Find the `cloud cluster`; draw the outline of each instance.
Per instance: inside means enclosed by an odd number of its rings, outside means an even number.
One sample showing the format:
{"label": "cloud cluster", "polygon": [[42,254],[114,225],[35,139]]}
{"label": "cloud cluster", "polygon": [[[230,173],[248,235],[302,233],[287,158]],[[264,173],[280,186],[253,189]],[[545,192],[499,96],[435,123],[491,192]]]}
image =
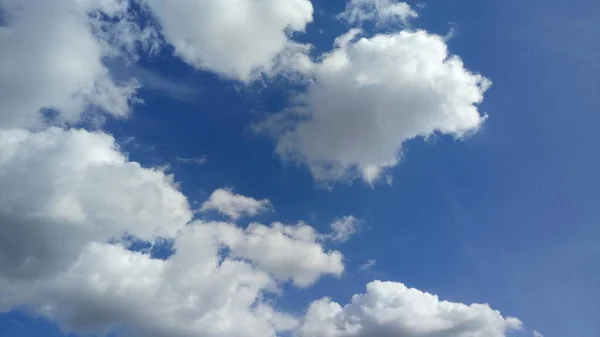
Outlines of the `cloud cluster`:
{"label": "cloud cluster", "polygon": [[[317,180],[339,180],[359,176],[372,183],[384,169],[397,164],[403,141],[437,132],[461,137],[477,129],[485,118],[476,110],[490,81],[467,70],[458,57],[450,54],[442,38],[423,31],[402,31],[361,38],[362,30],[354,29],[336,39],[334,48],[315,61],[306,56],[307,47],[295,43],[290,37],[311,22],[313,10],[310,0],[136,0],[63,0],[34,1],[0,0],[3,19],[0,29],[0,305],[0,312],[24,310],[57,322],[64,331],[127,336],[188,337],[280,336],[283,332],[300,337],[418,336],[423,337],[501,337],[522,324],[516,319],[503,316],[486,305],[447,302],[396,282],[370,282],[365,294],[355,295],[345,307],[328,299],[314,300],[302,318],[280,312],[269,298],[282,296],[283,283],[307,288],[326,275],[341,277],[345,271],[343,253],[327,248],[328,242],[344,242],[359,230],[359,221],[351,215],[333,221],[330,234],[321,234],[307,224],[251,223],[245,228],[230,222],[192,221],[193,212],[172,175],[130,160],[107,132],[67,128],[81,122],[99,122],[106,118],[130,115],[140,83],[116,81],[106,59],[117,58],[126,66],[170,43],[176,55],[195,68],[209,70],[230,79],[249,82],[261,72],[299,72],[310,83],[291,108],[266,123],[277,139],[277,153],[306,164]],[[342,16],[348,23],[406,21],[416,15],[407,4],[383,0],[352,0]],[[233,193],[230,189],[217,189],[201,207],[201,211],[215,210],[233,220],[254,216],[272,208],[271,202]],[[149,251],[172,242],[172,251],[160,258]],[[145,252],[133,251],[130,241],[143,241],[153,249]],[[141,8],[151,24],[145,26],[135,12]],[[196,159],[179,159],[183,162],[201,162]],[[152,26],[152,15],[160,26]]]}
{"label": "cloud cluster", "polygon": [[[359,38],[364,32],[355,28],[338,38],[333,49],[312,62],[304,53],[308,52],[290,39],[290,32],[303,30],[312,19],[312,4],[307,0],[215,1],[142,1],[143,7],[156,17],[161,27],[142,27],[132,16],[128,0],[47,1],[17,5],[16,1],[2,0],[8,23],[0,29],[0,42],[5,46],[0,53],[0,82],[3,124],[10,127],[41,127],[49,114],[55,122],[73,124],[82,119],[102,119],[104,115],[127,116],[136,100],[135,93],[139,85],[135,80],[122,83],[115,81],[103,61],[107,57],[122,57],[135,60],[138,50],[152,51],[159,48],[158,29],[180,58],[197,68],[210,70],[236,80],[249,81],[262,71],[270,72],[276,62],[280,72],[297,71],[310,80],[305,92],[296,97],[293,105],[265,123],[277,140],[276,152],[282,157],[306,164],[317,181],[337,181],[360,177],[371,184],[381,177],[384,170],[398,164],[404,141],[420,136],[425,137],[437,132],[460,138],[477,130],[486,118],[477,108],[490,84],[489,80],[466,69],[459,57],[450,53],[442,37],[423,31],[404,30]],[[351,0],[340,17],[352,23],[371,21],[382,24],[392,20],[405,21],[418,15],[406,3],[383,0]],[[103,114],[90,114],[89,110],[100,110]]]}
{"label": "cloud cluster", "polygon": [[[270,226],[254,223],[244,230],[231,223],[191,222],[191,212],[186,198],[178,190],[173,178],[158,170],[145,168],[129,160],[118,150],[112,137],[104,133],[50,128],[44,131],[0,130],[0,279],[0,312],[18,308],[31,311],[57,321],[65,331],[102,334],[117,331],[149,336],[195,336],[201,333],[207,336],[275,336],[276,331],[294,329],[297,320],[274,309],[262,296],[267,293],[279,294],[279,283],[290,280],[297,286],[310,286],[325,274],[340,275],[344,270],[342,253],[335,251],[326,251],[313,228],[305,224],[290,226],[277,223]],[[124,236],[133,237],[158,247],[165,238],[173,240],[174,253],[164,261],[145,253],[128,251]]]}
{"label": "cloud cluster", "polygon": [[[325,250],[315,231],[307,225],[298,226],[253,224],[245,230],[234,224],[191,222],[192,212],[172,176],[129,160],[119,149],[113,137],[103,132],[47,127],[50,123],[65,126],[109,116],[121,117],[129,115],[138,83],[117,83],[104,61],[113,56],[134,63],[140,51],[152,52],[156,47],[156,31],[148,27],[142,28],[132,16],[129,0],[107,0],[22,2],[3,0],[0,4],[6,20],[0,30],[0,42],[7,47],[0,50],[0,95],[2,104],[0,126],[0,311],[25,310],[58,322],[64,331],[105,334],[109,332],[150,336],[274,336],[280,331],[294,329],[297,319],[274,309],[264,298],[266,293],[280,294],[280,283],[290,281],[299,286],[308,286],[327,274],[340,275],[344,269],[341,252]],[[234,218],[254,215],[270,207],[270,203],[231,193],[224,189],[215,192],[204,208],[213,208]],[[266,47],[249,66],[259,67],[287,41],[284,29],[304,26],[293,18],[295,14],[273,2],[264,4],[276,11],[269,29],[280,29],[276,43]],[[165,239],[173,242],[173,253],[165,259],[127,249],[130,238],[160,248]],[[247,54],[239,50],[239,58]]]}

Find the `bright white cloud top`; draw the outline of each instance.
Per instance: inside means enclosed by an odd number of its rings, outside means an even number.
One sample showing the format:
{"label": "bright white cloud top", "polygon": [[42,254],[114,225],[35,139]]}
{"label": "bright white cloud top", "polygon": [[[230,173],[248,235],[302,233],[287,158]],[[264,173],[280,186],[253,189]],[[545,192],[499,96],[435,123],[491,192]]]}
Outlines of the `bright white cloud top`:
{"label": "bright white cloud top", "polygon": [[250,263],[219,257],[220,246],[211,234],[211,228],[199,224],[187,228],[175,241],[176,254],[166,260],[154,259],[145,254],[131,252],[119,245],[96,243],[89,244],[71,267],[56,277],[48,279],[43,282],[4,285],[3,289],[14,290],[1,304],[30,308],[49,318],[57,320],[63,329],[67,331],[104,334],[116,328],[126,334],[153,336],[275,336],[276,330],[293,328],[296,322],[294,318],[274,312],[270,306],[259,299],[262,292],[276,291],[276,283],[267,273],[255,268]]}
{"label": "bright white cloud top", "polygon": [[[192,222],[193,213],[174,176],[129,159],[109,133],[70,127],[78,123],[130,116],[140,84],[136,80],[117,82],[105,60],[115,58],[130,65],[167,44],[173,47],[175,55],[194,68],[213,72],[227,79],[251,83],[261,73],[294,72],[309,83],[290,108],[264,124],[276,137],[276,153],[305,164],[317,181],[337,181],[360,177],[370,183],[380,178],[384,170],[399,163],[403,141],[437,132],[460,138],[479,129],[485,118],[477,108],[490,81],[466,69],[459,57],[450,53],[442,37],[423,31],[406,30],[368,37],[357,27],[337,39],[333,50],[312,61],[292,39],[293,33],[303,31],[314,15],[310,0],[145,0],[138,2],[145,14],[154,16],[161,26],[141,26],[127,0],[63,0],[34,1],[0,0],[4,20],[0,29],[0,273],[0,312],[23,310],[57,322],[67,332],[159,337],[275,337],[284,333],[299,337],[502,337],[522,324],[515,318],[505,317],[487,305],[448,302],[400,283],[374,281],[368,284],[366,293],[353,296],[345,307],[325,297],[294,316],[278,308],[272,299],[285,296],[286,286],[308,288],[324,277],[344,278],[344,254],[327,246],[345,241],[359,232],[359,219],[349,215],[333,221],[330,234],[322,234],[302,221],[294,225],[250,223],[242,227],[233,222],[274,209],[270,201],[237,194],[227,188],[216,189],[199,209],[207,219]],[[417,15],[407,4],[384,0],[352,0],[342,16],[349,23],[405,21]],[[174,249],[160,258],[148,252],[135,252],[129,245],[130,240],[143,241],[155,249],[167,240]],[[232,222],[211,222],[209,210],[227,216]],[[199,159],[178,158],[183,162],[205,163]],[[55,117],[45,118],[45,110]]]}
{"label": "bright white cloud top", "polygon": [[315,301],[311,304],[299,329],[299,337],[365,337],[369,336],[388,337],[431,337],[503,337],[509,331],[521,329],[522,323],[516,318],[503,316],[486,304],[465,304],[438,300],[437,296],[408,287],[401,283],[374,281],[367,285],[366,293],[354,295],[349,304],[343,306],[327,298]]}

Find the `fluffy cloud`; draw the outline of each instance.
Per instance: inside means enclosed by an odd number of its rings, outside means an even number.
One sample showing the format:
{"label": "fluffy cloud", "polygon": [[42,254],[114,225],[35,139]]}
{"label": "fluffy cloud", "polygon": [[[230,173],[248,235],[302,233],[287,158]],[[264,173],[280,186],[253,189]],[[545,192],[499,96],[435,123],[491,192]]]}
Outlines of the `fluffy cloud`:
{"label": "fluffy cloud", "polygon": [[229,217],[234,220],[244,216],[254,216],[268,210],[272,209],[272,205],[268,199],[259,200],[238,194],[234,194],[231,189],[216,189],[211,195],[208,200],[202,204],[200,211],[205,212],[210,210],[214,210]]}
{"label": "fluffy cloud", "polygon": [[327,239],[337,242],[344,242],[350,239],[350,237],[359,231],[359,225],[360,221],[353,216],[346,216],[336,219],[331,225],[332,232],[326,235]]}
{"label": "fluffy cloud", "polygon": [[393,0],[351,0],[348,3],[344,12],[338,16],[350,23],[359,24],[366,21],[375,21],[379,26],[397,21],[401,22],[405,25],[407,25],[409,19],[417,17],[418,15],[406,2],[397,2]]}
{"label": "fluffy cloud", "polygon": [[[210,337],[263,336],[275,336],[278,331],[295,329],[299,321],[295,318],[277,311],[263,298],[266,293],[279,294],[277,279],[291,279],[302,285],[312,282],[321,275],[335,270],[318,261],[340,259],[339,253],[326,254],[313,242],[316,236],[310,227],[274,225],[268,228],[261,225],[252,225],[253,229],[241,230],[233,224],[193,222],[180,231],[174,239],[174,254],[165,260],[154,258],[147,254],[129,251],[120,244],[93,242],[86,245],[74,263],[62,273],[33,282],[0,279],[0,312],[16,308],[31,311],[58,322],[63,331],[104,334],[117,331],[124,335],[163,337],[191,337],[200,335]],[[225,253],[223,246],[231,249]]]}
{"label": "fluffy cloud", "polygon": [[311,304],[297,334],[302,337],[364,337],[368,336],[389,337],[399,336],[410,337],[504,337],[508,331],[520,329],[522,324],[517,318],[505,317],[485,304],[465,304],[438,300],[437,296],[407,287],[400,283],[375,281],[368,284],[366,293],[354,295],[350,303],[343,307],[327,298],[316,301]]}
{"label": "fluffy cloud", "polygon": [[0,0],[0,6],[6,19],[0,30],[0,98],[2,105],[0,112],[1,125],[7,127],[24,127],[41,128],[44,120],[41,109],[52,110],[57,123],[75,123],[83,117],[101,118],[103,114],[85,115],[91,108],[109,115],[120,117],[126,116],[136,99],[134,95],[138,87],[136,82],[117,83],[111,76],[109,69],[103,64],[103,58],[134,53],[136,48],[142,45],[148,47],[153,36],[150,30],[142,30],[128,17],[128,1],[112,0],[88,0],[84,1],[64,0],[32,1]]}
{"label": "fluffy cloud", "polygon": [[176,254],[167,260],[154,259],[144,254],[131,252],[118,245],[95,243],[89,244],[72,267],[58,276],[43,282],[21,284],[2,298],[4,306],[17,305],[22,309],[35,311],[39,315],[56,320],[64,331],[72,332],[105,334],[112,331],[119,331],[121,335],[164,337],[189,337],[201,335],[209,337],[234,336],[274,336],[277,329],[291,329],[297,324],[294,318],[274,311],[270,306],[259,299],[262,292],[276,289],[274,281],[265,273],[244,262],[227,259],[220,261],[218,252],[219,246],[212,236],[202,228],[189,228],[175,241]]}
{"label": "fluffy cloud", "polygon": [[313,8],[310,0],[178,0],[172,1],[146,0],[150,8],[159,19],[165,39],[175,48],[175,54],[194,67],[213,71],[226,76],[244,81],[250,80],[257,71],[271,69],[277,55],[291,45],[288,33],[303,30],[312,19]]}
{"label": "fluffy cloud", "polygon": [[302,162],[307,165],[315,178],[322,181],[333,181],[349,179],[359,176],[370,183],[381,177],[383,171],[399,163],[403,142],[416,137],[427,137],[437,132],[460,138],[477,130],[486,118],[478,110],[477,105],[482,102],[484,93],[490,85],[489,80],[466,69],[458,56],[450,54],[443,38],[425,31],[404,30],[400,32],[357,38],[361,31],[354,29],[336,39],[334,49],[322,56],[318,62],[307,65],[307,58],[301,70],[312,79],[304,93],[296,97],[293,106],[267,120],[261,126],[273,133],[277,140],[276,152],[282,157]]}
{"label": "fluffy cloud", "polygon": [[[16,309],[25,310],[58,322],[64,331],[98,334],[117,332],[124,335],[191,337],[200,334],[209,337],[258,336],[275,336],[277,332],[295,328],[298,319],[277,311],[263,298],[266,293],[279,294],[279,282],[291,281],[298,286],[308,286],[325,274],[341,274],[344,270],[341,252],[327,252],[318,241],[319,235],[308,225],[288,226],[276,223],[271,226],[252,224],[244,230],[231,223],[190,222],[191,214],[187,200],[178,190],[171,177],[158,170],[142,168],[138,163],[129,161],[118,149],[113,138],[105,133],[50,128],[42,132],[0,129],[0,268],[0,313]],[[147,253],[129,251],[119,239],[126,234],[156,246],[164,242],[156,238],[172,238],[174,253],[165,260],[155,258]]]}
{"label": "fluffy cloud", "polygon": [[34,278],[42,275],[54,273],[68,266],[87,242],[94,240],[104,241],[128,234],[150,242],[157,236],[171,237],[189,221],[191,216],[186,198],[179,192],[171,177],[157,170],[142,168],[137,162],[130,162],[117,148],[114,140],[110,135],[79,130],[66,130],[51,128],[45,131],[36,133],[23,130],[0,130],[0,227],[0,275],[19,278]]}
{"label": "fluffy cloud", "polygon": [[294,226],[287,226],[280,223],[275,223],[269,226],[256,223],[252,223],[244,230],[223,223],[218,226],[219,237],[231,251],[231,255],[251,260],[260,268],[268,272],[279,280],[291,279],[295,285],[303,287],[311,285],[323,274],[342,275],[344,268],[341,253],[337,251],[325,252],[319,241],[320,236],[312,227],[302,223]]}

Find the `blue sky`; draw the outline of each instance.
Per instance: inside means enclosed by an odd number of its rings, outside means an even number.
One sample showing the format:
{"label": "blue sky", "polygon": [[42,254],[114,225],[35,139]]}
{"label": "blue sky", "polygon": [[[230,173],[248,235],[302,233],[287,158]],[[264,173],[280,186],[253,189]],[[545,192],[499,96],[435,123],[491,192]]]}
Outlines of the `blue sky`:
{"label": "blue sky", "polygon": [[[209,37],[242,47],[243,40],[228,41],[230,31],[215,31],[194,41],[196,31],[181,31],[192,14],[181,18],[181,27],[169,20],[168,2],[150,1],[144,11],[135,3],[112,18],[125,21],[125,13],[137,13],[130,25],[154,28],[158,34],[151,39],[138,36],[134,48],[128,51],[114,21],[102,21],[98,26],[106,32],[89,35],[113,45],[114,55],[98,59],[120,89],[129,78],[140,82],[135,94],[143,103],[127,102],[124,115],[95,90],[77,103],[69,88],[59,92],[45,88],[64,77],[42,70],[43,52],[17,63],[12,56],[28,51],[29,44],[51,49],[32,25],[31,41],[2,38],[16,53],[0,51],[0,89],[24,85],[10,69],[35,69],[23,76],[36,83],[21,99],[4,96],[0,143],[0,157],[12,158],[13,149],[29,159],[13,164],[7,159],[0,162],[7,178],[0,178],[7,188],[1,194],[0,233],[12,240],[42,240],[40,245],[64,244],[70,237],[62,230],[41,239],[31,231],[41,230],[34,224],[22,236],[15,226],[30,226],[14,219],[13,211],[42,212],[44,201],[37,202],[45,183],[10,183],[13,176],[37,182],[32,176],[50,169],[40,177],[52,177],[60,159],[77,163],[87,150],[60,155],[62,147],[48,155],[29,143],[10,143],[17,129],[31,137],[44,134],[54,123],[66,134],[78,128],[112,136],[127,164],[138,162],[137,176],[159,167],[156,190],[178,193],[190,203],[180,216],[178,207],[164,207],[152,197],[137,197],[155,190],[121,189],[120,184],[109,182],[101,197],[88,196],[100,187],[76,186],[69,196],[81,196],[86,220],[114,208],[91,208],[106,201],[106,195],[130,195],[132,207],[119,207],[111,221],[125,224],[110,235],[132,232],[147,242],[146,221],[132,228],[127,221],[136,217],[135,207],[148,209],[160,230],[164,223],[182,221],[186,228],[224,221],[241,233],[250,223],[295,225],[302,220],[323,237],[299,240],[297,255],[305,245],[320,251],[318,257],[333,263],[332,251],[343,253],[343,270],[311,266],[271,265],[268,249],[230,246],[232,260],[240,259],[275,279],[280,293],[259,290],[273,310],[295,317],[299,323],[292,328],[265,334],[308,336],[419,336],[446,337],[483,336],[532,336],[536,330],[544,336],[592,336],[600,333],[597,317],[600,312],[600,237],[598,195],[600,162],[595,145],[600,142],[596,127],[599,121],[600,24],[595,20],[600,4],[593,0],[557,1],[478,1],[408,2],[417,17],[385,21],[381,14],[396,1],[371,1],[381,6],[361,9],[376,18],[343,21],[338,15],[348,9],[346,1],[288,1],[312,5],[312,21],[285,39],[313,46],[309,52],[300,52],[317,69],[337,38],[351,28],[361,27],[364,38],[422,30],[435,37],[463,61],[466,71],[484,76],[492,82],[481,103],[467,104],[477,108],[477,126],[459,118],[444,123],[444,115],[426,109],[433,128],[411,126],[413,111],[394,100],[413,89],[382,76],[378,78],[383,110],[378,114],[352,107],[337,114],[322,110],[318,99],[308,103],[315,139],[352,144],[373,154],[390,143],[400,155],[397,163],[382,165],[376,180],[369,182],[360,166],[373,158],[340,145],[356,165],[335,171],[341,159],[331,151],[316,154],[296,132],[290,156],[276,151],[284,135],[254,131],[254,126],[293,107],[295,96],[321,83],[338,85],[325,69],[312,71],[282,62],[293,77],[267,59],[251,76],[238,69],[228,73],[226,61],[243,58],[262,46],[259,42],[236,59],[219,49],[203,51],[205,59],[178,49],[176,34],[186,34],[191,45]],[[456,330],[432,330],[420,335],[404,325],[376,323],[357,313],[361,330],[329,333],[325,321],[310,326],[307,311],[313,301],[327,297],[343,306],[354,302],[351,295],[365,293],[365,285],[374,280],[390,281],[430,293],[455,304],[487,303],[502,313],[500,329],[491,318],[478,326],[479,311],[473,310],[473,335],[458,321]],[[86,324],[69,310],[82,310],[86,294],[65,292],[44,284],[58,284],[74,265],[66,264],[55,274],[20,280],[20,273],[0,275],[0,333],[3,337],[103,335],[134,336],[152,331],[158,336],[190,336],[192,332],[145,325],[136,319],[106,319],[107,331]],[[352,119],[378,115],[392,129],[417,128],[416,132],[430,134],[394,143],[387,127],[361,139],[361,132],[318,134],[320,116],[341,117],[335,123],[353,129]],[[16,10],[13,1],[2,0],[3,28],[16,31],[33,22],[19,19],[39,10],[37,2]],[[331,224],[352,215],[355,232],[347,241],[327,239]],[[24,122],[20,116],[33,116],[50,107],[59,117],[41,122]],[[331,100],[347,100],[363,91],[345,92],[344,85],[324,92],[342,95]],[[8,269],[11,262],[13,248],[0,249],[0,267]],[[240,217],[231,214],[231,207],[242,195],[252,199],[241,206]],[[21,208],[10,187],[35,200]],[[300,285],[305,267],[317,273],[308,286]],[[359,59],[355,39],[339,48]],[[160,240],[153,244],[160,258],[172,259]],[[81,247],[88,247],[105,237],[93,234]],[[229,201],[218,202],[213,192],[221,188]],[[508,316],[523,322],[521,329],[511,329]],[[351,305],[335,319],[348,323]],[[418,319],[396,315],[394,321],[419,323]],[[63,7],[76,6],[65,0],[53,15],[62,15]],[[81,13],[107,12],[106,8],[89,7]],[[469,133],[463,138],[453,127],[455,122]],[[92,226],[117,228],[101,219]],[[235,9],[224,17],[242,20]],[[177,186],[161,180],[171,173]],[[85,256],[74,248],[73,262]],[[434,326],[432,318],[424,317],[423,326]],[[206,332],[206,336],[236,336],[229,334]],[[172,234],[168,239],[178,242],[183,234]],[[154,53],[146,40],[161,46]],[[51,228],[60,217],[41,225]],[[258,15],[270,25],[269,13]],[[37,81],[35,70],[48,75]],[[207,199],[215,202],[198,212]],[[106,307],[123,305],[107,300]],[[379,70],[377,63],[363,72]],[[15,167],[26,173],[11,175]],[[66,44],[83,40],[68,37]],[[98,75],[80,77],[80,83]],[[323,179],[321,161],[327,162]],[[289,16],[290,25],[301,19]],[[197,51],[213,44],[198,44]],[[459,88],[446,95],[460,95]],[[36,101],[28,105],[17,100]],[[204,62],[216,55],[214,63]]]}

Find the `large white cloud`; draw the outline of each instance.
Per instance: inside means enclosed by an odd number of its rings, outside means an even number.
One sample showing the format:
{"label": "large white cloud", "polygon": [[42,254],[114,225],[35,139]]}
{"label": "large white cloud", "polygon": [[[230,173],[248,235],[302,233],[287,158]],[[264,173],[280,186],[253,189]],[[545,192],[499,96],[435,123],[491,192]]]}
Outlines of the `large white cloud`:
{"label": "large white cloud", "polygon": [[158,18],[165,38],[174,48],[175,54],[194,67],[213,71],[231,78],[247,81],[253,78],[257,71],[263,70],[267,71],[272,67],[276,56],[290,45],[289,33],[303,30],[312,19],[313,9],[310,0],[176,0],[172,1],[154,0],[146,0],[150,8]]}
{"label": "large white cloud", "polygon": [[130,111],[138,84],[134,81],[119,84],[113,79],[108,68],[103,64],[103,58],[135,54],[135,49],[143,44],[148,47],[153,36],[150,30],[141,30],[128,15],[128,2],[120,0],[88,0],[84,1],[66,0],[30,1],[0,0],[0,7],[6,20],[0,30],[0,99],[2,105],[0,112],[0,125],[6,127],[26,127],[41,128],[44,122],[39,109],[52,109],[56,115],[55,123],[75,123],[83,117],[101,119],[103,114],[85,115],[86,111],[93,109],[108,115],[120,117],[126,116]]}
{"label": "large white cloud", "polygon": [[234,194],[232,190],[230,189],[221,188],[214,191],[209,198],[209,199],[202,204],[200,211],[205,212],[211,210],[213,210],[225,215],[235,220],[243,216],[254,216],[273,208],[268,199],[259,200],[239,194]]}
{"label": "large white cloud", "polygon": [[[74,263],[62,273],[28,282],[0,278],[0,312],[16,308],[27,310],[57,321],[65,332],[98,333],[119,332],[123,335],[167,337],[189,337],[201,335],[209,337],[252,336],[275,336],[277,331],[290,330],[297,326],[298,319],[274,309],[263,297],[268,293],[275,295],[280,293],[277,280],[291,278],[297,283],[329,273],[319,262],[296,263],[302,259],[324,259],[323,254],[314,254],[314,250],[323,250],[304,240],[312,229],[286,226],[271,226],[269,234],[256,234],[256,230],[242,230],[229,223],[193,222],[180,231],[174,239],[174,254],[164,260],[153,258],[147,254],[129,251],[119,244],[92,242],[86,245]],[[274,248],[281,248],[281,242],[294,248],[281,252]],[[259,244],[264,246],[262,253],[258,254]],[[288,237],[282,239],[280,233],[287,233]],[[224,247],[230,248],[231,252],[223,252]],[[295,270],[289,270],[284,266],[291,266]]]}
{"label": "large white cloud", "polygon": [[427,137],[436,132],[460,138],[479,129],[486,117],[478,111],[477,105],[482,102],[484,93],[490,84],[489,80],[466,69],[458,56],[450,54],[443,38],[425,31],[404,30],[399,32],[358,38],[361,33],[360,29],[353,29],[336,40],[334,49],[322,56],[316,64],[300,57],[301,71],[311,78],[305,93],[297,96],[291,107],[269,119],[262,126],[274,133],[277,139],[276,151],[282,158],[289,158],[305,163],[317,180],[334,181],[360,176],[368,182],[372,182],[381,176],[384,169],[394,166],[399,162],[403,143],[418,136]]}
{"label": "large white cloud", "polygon": [[[298,319],[277,311],[263,298],[266,293],[280,294],[279,283],[290,280],[297,286],[308,286],[327,274],[340,275],[344,270],[342,254],[336,251],[326,252],[313,228],[306,225],[287,226],[277,223],[270,226],[252,224],[244,230],[231,223],[190,221],[192,215],[186,198],[178,190],[173,178],[159,170],[143,168],[137,163],[129,161],[118,149],[113,138],[105,133],[71,129],[50,128],[40,132],[0,129],[0,267],[0,313],[15,309],[30,311],[56,321],[66,331],[101,334],[114,331],[124,334],[164,337],[213,336],[275,336],[277,331],[294,329]],[[147,253],[136,253],[125,249],[126,240],[118,240],[126,234],[159,246],[165,237],[173,240],[174,253],[165,260],[154,258]]]}
{"label": "large white cloud", "polygon": [[87,246],[75,264],[64,273],[44,282],[28,283],[13,288],[0,304],[0,309],[17,305],[22,310],[31,310],[44,317],[56,320],[64,331],[72,332],[105,334],[112,331],[120,331],[120,335],[168,337],[216,336],[275,336],[276,329],[287,329],[295,327],[296,319],[276,312],[259,298],[264,291],[275,290],[275,283],[269,275],[255,268],[249,263],[227,259],[220,261],[218,253],[219,246],[208,232],[189,230],[176,240],[177,253],[167,260],[152,259],[145,254],[131,252],[118,245],[94,243]]}
{"label": "large white cloud", "polygon": [[0,275],[21,278],[32,278],[60,270],[77,258],[79,250],[88,242],[94,240],[103,241],[129,234],[151,242],[156,237],[171,237],[192,218],[186,198],[179,192],[171,177],[158,170],[142,168],[138,163],[129,161],[118,149],[113,138],[107,134],[90,132],[83,130],[66,130],[51,128],[41,132],[32,132],[19,129],[11,130],[0,130],[0,223]]}
{"label": "large white cloud", "polygon": [[366,293],[354,295],[349,304],[343,306],[326,298],[315,301],[310,305],[303,322],[298,331],[299,337],[394,337],[398,336],[407,337],[504,337],[508,331],[521,329],[522,324],[517,318],[505,317],[485,303],[468,305],[461,303],[442,301],[436,296],[413,288],[409,288],[401,283],[375,281],[368,284]]}

